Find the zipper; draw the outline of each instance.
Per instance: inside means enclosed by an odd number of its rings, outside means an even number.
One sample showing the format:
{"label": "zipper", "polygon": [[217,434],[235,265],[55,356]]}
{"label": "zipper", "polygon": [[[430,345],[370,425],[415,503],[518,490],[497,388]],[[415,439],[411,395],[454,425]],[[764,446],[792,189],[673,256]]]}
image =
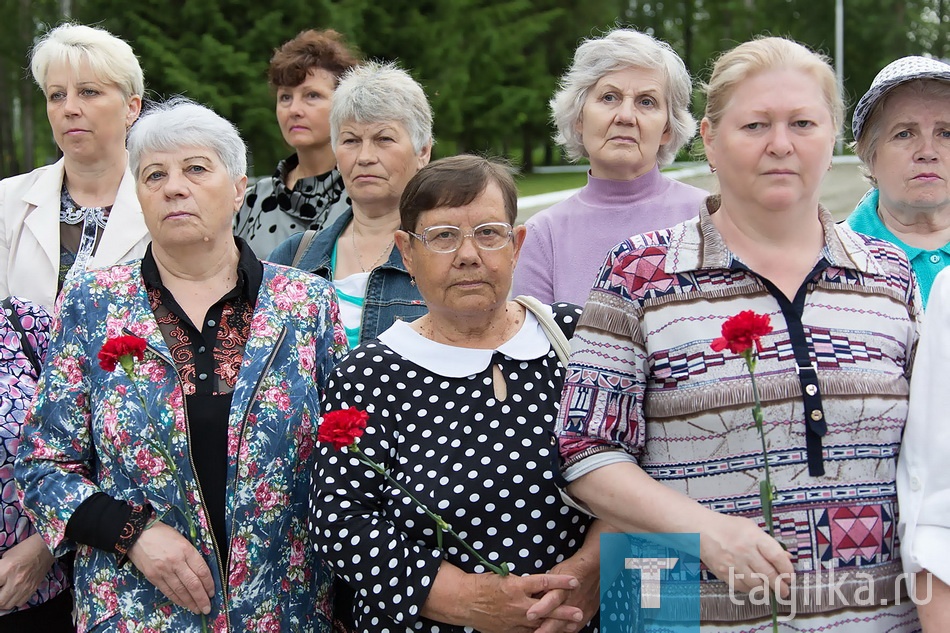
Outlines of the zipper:
{"label": "zipper", "polygon": [[[220,549],[213,532],[209,529],[212,545],[222,584],[222,589],[224,600],[224,607],[223,612],[226,619],[226,631],[230,631],[229,609],[228,604],[229,600],[227,579],[220,554]],[[187,407],[183,404],[182,409],[185,417],[186,435],[186,441],[188,449],[188,457],[193,473],[197,473],[191,448],[190,435],[190,422],[188,416]],[[176,365],[150,344],[145,346],[173,369],[184,398],[184,385],[177,370]],[[200,485],[197,486],[199,502],[208,517],[208,511]],[[135,335],[126,328],[122,329],[127,333]],[[182,502],[188,503],[187,497]],[[193,544],[196,548],[198,544]],[[181,486],[184,487],[184,481]]]}

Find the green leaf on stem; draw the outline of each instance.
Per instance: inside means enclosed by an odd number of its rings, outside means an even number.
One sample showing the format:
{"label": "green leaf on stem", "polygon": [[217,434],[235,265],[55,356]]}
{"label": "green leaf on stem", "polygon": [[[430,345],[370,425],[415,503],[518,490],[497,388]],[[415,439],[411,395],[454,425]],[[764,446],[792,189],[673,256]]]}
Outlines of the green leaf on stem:
{"label": "green leaf on stem", "polygon": [[764,518],[769,534],[774,537],[773,518],[772,505],[773,497],[771,488],[768,482],[764,480],[759,482],[760,492],[760,497],[762,505]]}

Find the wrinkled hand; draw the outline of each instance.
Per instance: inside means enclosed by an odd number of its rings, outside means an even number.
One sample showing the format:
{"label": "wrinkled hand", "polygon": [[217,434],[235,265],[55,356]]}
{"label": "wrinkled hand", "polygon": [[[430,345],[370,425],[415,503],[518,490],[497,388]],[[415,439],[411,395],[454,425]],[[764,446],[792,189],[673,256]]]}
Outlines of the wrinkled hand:
{"label": "wrinkled hand", "polygon": [[750,519],[712,513],[707,529],[701,532],[701,558],[718,579],[724,582],[733,582],[736,590],[746,592],[762,587],[764,577],[768,578],[770,589],[774,591],[778,588],[778,596],[785,598],[790,592],[789,586],[794,569],[791,563],[791,554],[785,551],[779,543]]}
{"label": "wrinkled hand", "polygon": [[0,609],[10,609],[24,604],[36,591],[54,562],[54,558],[40,535],[35,534],[6,551],[0,561]]}
{"label": "wrinkled hand", "polygon": [[579,583],[578,587],[570,590],[558,589],[552,590],[541,596],[539,602],[532,606],[528,613],[529,619],[536,619],[541,622],[535,632],[540,633],[573,633],[584,627],[594,616],[600,608],[600,573],[599,560],[590,561],[576,560],[576,557],[571,557],[553,568],[550,573],[557,574],[565,574],[575,577]]}
{"label": "wrinkled hand", "polygon": [[128,558],[166,597],[176,604],[197,614],[210,614],[210,599],[214,594],[214,585],[211,571],[196,548],[176,530],[165,524],[158,522],[143,532],[128,552]]}
{"label": "wrinkled hand", "polygon": [[473,619],[471,626],[481,633],[528,633],[535,630],[538,620],[529,620],[527,614],[530,608],[540,601],[534,596],[545,595],[554,590],[570,590],[579,586],[578,581],[571,576],[560,574],[541,574],[525,576],[517,576],[511,575],[502,577],[495,574],[486,573],[477,575],[475,591],[472,595],[470,609]]}

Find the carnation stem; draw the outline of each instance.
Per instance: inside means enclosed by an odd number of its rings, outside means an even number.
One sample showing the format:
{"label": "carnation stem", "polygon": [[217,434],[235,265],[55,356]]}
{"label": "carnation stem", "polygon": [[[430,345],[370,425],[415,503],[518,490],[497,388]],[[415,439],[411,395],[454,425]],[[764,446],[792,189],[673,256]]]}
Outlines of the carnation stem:
{"label": "carnation stem", "polygon": [[391,485],[398,489],[414,503],[430,518],[436,523],[436,530],[442,530],[453,536],[465,549],[479,560],[487,569],[500,576],[507,576],[509,572],[508,564],[503,562],[500,566],[492,564],[460,537],[441,516],[432,512],[410,492],[400,484],[380,465],[363,453],[355,442],[346,448],[355,454],[359,460],[387,479]]}
{"label": "carnation stem", "polygon": [[[745,360],[752,384],[754,403],[752,414],[761,441],[765,478],[760,487],[760,499],[762,506],[764,518],[769,535],[775,539],[772,506],[774,495],[770,474],[770,466],[767,445],[764,432],[764,416],[754,371],[756,362],[754,348],[750,348],[742,354]],[[778,633],[777,604],[775,594],[770,592],[770,601],[773,633]]]}

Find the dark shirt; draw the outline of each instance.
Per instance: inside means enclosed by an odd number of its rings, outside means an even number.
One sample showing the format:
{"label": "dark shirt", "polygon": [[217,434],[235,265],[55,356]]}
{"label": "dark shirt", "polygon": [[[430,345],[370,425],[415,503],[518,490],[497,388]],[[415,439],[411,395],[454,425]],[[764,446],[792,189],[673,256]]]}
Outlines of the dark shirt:
{"label": "dark shirt", "polygon": [[[142,262],[142,275],[152,309],[182,384],[194,467],[215,540],[223,559],[227,557],[229,541],[226,530],[225,509],[227,478],[227,434],[232,392],[236,383],[250,331],[250,325],[263,277],[263,266],[243,240],[235,238],[240,253],[236,286],[210,307],[200,327],[192,322],[163,283],[149,244]],[[131,514],[131,505],[103,493],[96,493],[79,506],[67,524],[67,536],[75,541],[111,551]]]}

